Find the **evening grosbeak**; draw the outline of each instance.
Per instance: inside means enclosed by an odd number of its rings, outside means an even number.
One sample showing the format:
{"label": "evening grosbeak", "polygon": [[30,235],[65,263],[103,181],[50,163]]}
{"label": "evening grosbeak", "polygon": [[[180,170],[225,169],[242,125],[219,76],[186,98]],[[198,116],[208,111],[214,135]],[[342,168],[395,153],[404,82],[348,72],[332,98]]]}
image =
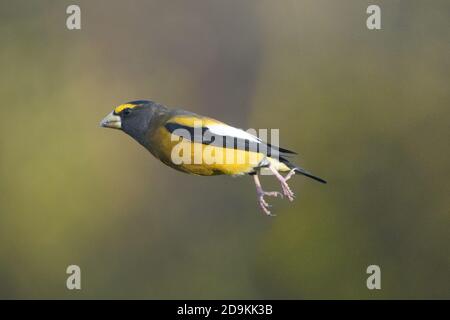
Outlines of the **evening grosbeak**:
{"label": "evening grosbeak", "polygon": [[[322,183],[326,181],[291,163],[287,158],[296,153],[292,151],[266,143],[254,135],[211,118],[179,109],[171,109],[161,104],[145,100],[138,100],[119,105],[101,121],[100,125],[104,127],[118,129],[123,131],[132,137],[163,163],[175,169],[186,173],[205,176],[222,175],[229,175],[234,176],[247,174],[253,176],[256,187],[258,201],[261,208],[267,215],[271,215],[268,204],[263,196],[286,196],[291,202],[295,196],[286,182],[297,172]],[[267,192],[263,190],[258,176],[263,170],[274,175],[281,182],[282,193],[273,191]],[[288,173],[283,177],[279,172]]]}

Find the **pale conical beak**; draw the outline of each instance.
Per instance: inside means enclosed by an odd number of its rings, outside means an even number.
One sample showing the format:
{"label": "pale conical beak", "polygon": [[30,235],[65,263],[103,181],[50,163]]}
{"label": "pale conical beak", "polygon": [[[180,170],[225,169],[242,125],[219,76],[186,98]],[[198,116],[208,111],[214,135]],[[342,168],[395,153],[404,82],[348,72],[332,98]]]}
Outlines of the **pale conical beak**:
{"label": "pale conical beak", "polygon": [[100,126],[103,127],[118,129],[121,129],[121,118],[118,116],[113,114],[113,112],[112,112],[106,116],[100,123]]}

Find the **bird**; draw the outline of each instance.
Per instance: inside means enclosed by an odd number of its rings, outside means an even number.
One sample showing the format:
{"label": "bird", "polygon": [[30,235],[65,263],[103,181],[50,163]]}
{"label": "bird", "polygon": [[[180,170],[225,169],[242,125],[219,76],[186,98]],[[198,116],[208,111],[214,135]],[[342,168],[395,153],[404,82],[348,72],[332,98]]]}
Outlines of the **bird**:
{"label": "bird", "polygon": [[[118,105],[100,123],[101,127],[121,130],[130,136],[145,148],[155,157],[168,166],[179,171],[190,174],[204,176],[226,175],[233,176],[249,175],[253,177],[256,188],[257,200],[260,208],[266,215],[273,216],[265,197],[286,197],[289,201],[293,201],[295,196],[287,182],[293,176],[297,173],[325,184],[325,180],[292,163],[288,158],[298,153],[270,144],[250,133],[241,129],[233,127],[215,119],[177,108],[170,108],[162,104],[148,100],[136,100]],[[274,191],[265,191],[262,187],[259,176],[265,173],[273,174],[280,184],[282,192]]]}

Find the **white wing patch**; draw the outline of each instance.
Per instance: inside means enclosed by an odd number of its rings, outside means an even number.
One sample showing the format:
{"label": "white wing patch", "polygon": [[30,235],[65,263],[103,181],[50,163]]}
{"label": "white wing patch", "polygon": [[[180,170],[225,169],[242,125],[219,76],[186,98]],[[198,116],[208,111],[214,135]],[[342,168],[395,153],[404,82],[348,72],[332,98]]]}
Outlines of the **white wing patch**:
{"label": "white wing patch", "polygon": [[213,125],[208,125],[207,127],[211,132],[212,133],[217,135],[228,136],[243,139],[258,143],[262,142],[259,138],[243,130],[235,128],[225,124],[215,124]]}

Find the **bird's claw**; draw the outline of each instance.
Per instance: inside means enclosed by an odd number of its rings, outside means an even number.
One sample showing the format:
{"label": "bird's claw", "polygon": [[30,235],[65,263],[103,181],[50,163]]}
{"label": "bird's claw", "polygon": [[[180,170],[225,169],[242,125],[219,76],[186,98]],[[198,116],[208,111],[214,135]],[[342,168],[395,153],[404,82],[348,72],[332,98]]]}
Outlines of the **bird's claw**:
{"label": "bird's claw", "polygon": [[287,180],[283,180],[282,182],[281,180],[281,184],[284,196],[285,196],[290,200],[288,201],[293,201],[295,197],[294,193],[293,192],[288,185],[286,181]]}
{"label": "bird's claw", "polygon": [[265,201],[264,196],[272,196],[276,197],[279,196],[282,198],[283,198],[283,194],[279,192],[275,191],[267,192],[263,191],[259,191],[261,192],[258,192],[258,198],[261,209],[263,210],[266,215],[271,216],[277,216],[274,214],[272,214],[268,208],[272,207]]}

